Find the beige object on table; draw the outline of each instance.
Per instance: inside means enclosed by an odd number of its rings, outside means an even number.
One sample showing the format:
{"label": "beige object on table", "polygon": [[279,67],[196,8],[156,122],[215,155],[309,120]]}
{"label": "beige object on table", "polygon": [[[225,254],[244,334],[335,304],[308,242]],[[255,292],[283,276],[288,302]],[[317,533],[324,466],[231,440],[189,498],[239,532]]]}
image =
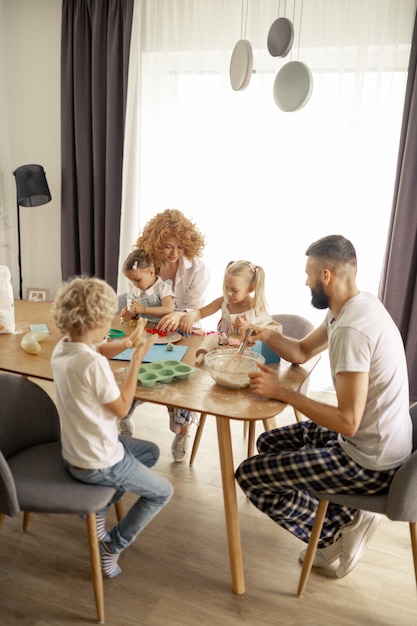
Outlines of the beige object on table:
{"label": "beige object on table", "polygon": [[198,365],[203,363],[204,357],[207,353],[217,348],[219,344],[219,336],[217,333],[213,333],[205,336],[200,346],[196,351],[196,355],[195,364]]}

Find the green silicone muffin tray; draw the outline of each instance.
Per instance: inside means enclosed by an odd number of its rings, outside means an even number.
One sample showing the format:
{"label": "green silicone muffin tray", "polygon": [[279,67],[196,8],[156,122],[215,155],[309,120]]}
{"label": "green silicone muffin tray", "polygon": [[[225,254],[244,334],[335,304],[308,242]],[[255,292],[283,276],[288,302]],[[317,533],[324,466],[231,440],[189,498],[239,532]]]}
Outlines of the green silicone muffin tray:
{"label": "green silicone muffin tray", "polygon": [[157,382],[166,383],[170,383],[175,379],[185,379],[197,369],[177,360],[165,360],[141,365],[138,374],[138,380],[142,386],[149,387],[155,386]]}

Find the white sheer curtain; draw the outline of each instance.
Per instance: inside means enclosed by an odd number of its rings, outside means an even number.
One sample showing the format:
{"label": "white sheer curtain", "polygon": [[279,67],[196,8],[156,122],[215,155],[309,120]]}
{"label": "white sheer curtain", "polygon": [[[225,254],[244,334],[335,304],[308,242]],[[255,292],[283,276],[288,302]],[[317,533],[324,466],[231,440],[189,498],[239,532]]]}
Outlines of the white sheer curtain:
{"label": "white sheer curtain", "polygon": [[[126,136],[130,144],[125,156],[124,210],[121,255],[126,255],[144,224],[156,213],[166,208],[178,208],[194,221],[207,238],[205,258],[212,272],[209,300],[221,294],[223,270],[230,259],[246,258],[266,270],[266,292],[270,312],[295,312],[318,322],[323,315],[310,307],[310,295],[304,283],[305,249],[312,241],[327,234],[341,233],[353,240],[359,256],[359,287],[377,293],[390,211],[415,4],[415,0],[299,0],[284,2],[261,0],[138,0],[135,6]],[[299,112],[284,113],[273,103],[272,88],[277,71],[289,60],[305,61],[313,73],[314,87],[310,102]],[[233,92],[229,79],[230,56],[235,43],[242,38],[250,39],[254,52],[254,72],[246,91]],[[287,16],[294,22],[294,47],[286,59],[270,57],[266,44],[269,27],[277,17]]]}

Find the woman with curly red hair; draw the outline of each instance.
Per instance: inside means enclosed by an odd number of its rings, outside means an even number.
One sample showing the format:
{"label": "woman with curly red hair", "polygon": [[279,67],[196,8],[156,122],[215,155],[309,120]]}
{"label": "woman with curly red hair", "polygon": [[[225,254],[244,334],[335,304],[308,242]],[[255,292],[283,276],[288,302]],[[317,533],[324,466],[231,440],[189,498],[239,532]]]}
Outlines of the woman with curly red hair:
{"label": "woman with curly red hair", "polygon": [[[189,312],[199,309],[204,305],[210,277],[207,266],[201,259],[205,246],[205,238],[192,221],[185,217],[183,213],[176,209],[166,209],[155,216],[145,225],[136,243],[136,247],[144,251],[154,264],[157,272],[163,281],[172,280],[175,296],[175,310],[162,317],[158,325],[158,329],[169,332],[174,331],[178,328],[181,318]],[[197,415],[193,412],[184,409],[169,407],[170,427],[175,436],[171,447],[173,458],[176,462],[183,461],[188,448],[190,424],[197,421]]]}

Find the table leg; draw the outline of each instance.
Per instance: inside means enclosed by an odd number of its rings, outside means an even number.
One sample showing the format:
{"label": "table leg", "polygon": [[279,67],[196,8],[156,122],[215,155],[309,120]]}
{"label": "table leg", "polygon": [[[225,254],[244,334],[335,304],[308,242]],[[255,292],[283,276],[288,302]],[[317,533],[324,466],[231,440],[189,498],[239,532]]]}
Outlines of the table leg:
{"label": "table leg", "polygon": [[236,490],[236,485],[234,475],[233,458],[231,440],[230,423],[229,419],[221,417],[216,417],[219,450],[221,470],[226,523],[231,571],[232,577],[232,588],[234,593],[241,595],[245,593],[245,586],[239,523],[238,514]]}
{"label": "table leg", "polygon": [[248,458],[253,456],[254,454],[255,447],[256,427],[256,422],[255,420],[251,420],[249,426],[249,430],[248,445],[247,454]]}

